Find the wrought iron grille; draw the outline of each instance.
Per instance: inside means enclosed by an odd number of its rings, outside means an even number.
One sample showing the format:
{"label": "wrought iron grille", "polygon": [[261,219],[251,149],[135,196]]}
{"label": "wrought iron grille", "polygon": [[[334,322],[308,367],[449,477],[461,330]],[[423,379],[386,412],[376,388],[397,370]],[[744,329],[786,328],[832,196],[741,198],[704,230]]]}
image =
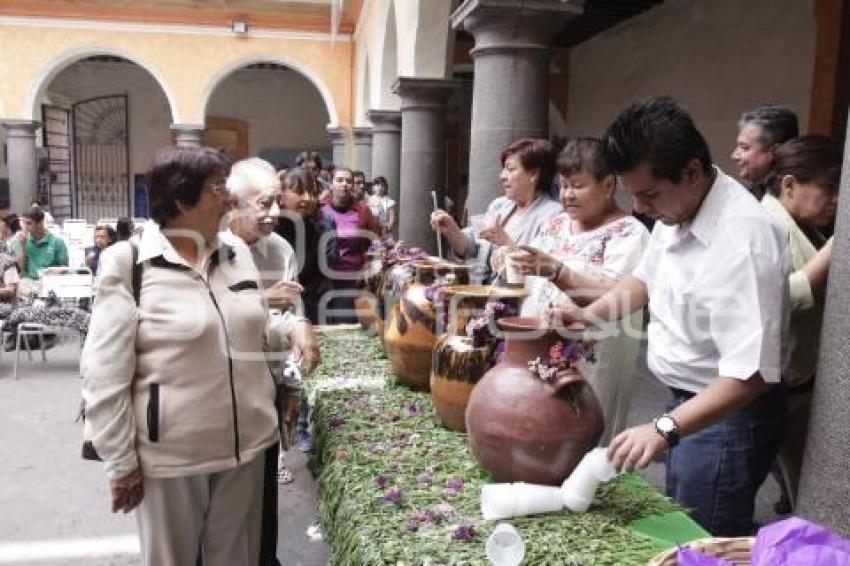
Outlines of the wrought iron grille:
{"label": "wrought iron grille", "polygon": [[42,105],[42,112],[44,124],[43,130],[43,145],[47,151],[47,189],[48,207],[57,223],[73,216],[72,188],[71,184],[72,172],[71,164],[70,111],[66,108],[48,105]]}
{"label": "wrought iron grille", "polygon": [[72,107],[76,216],[95,222],[101,218],[111,218],[131,215],[131,198],[129,174],[128,103],[127,95],[115,95],[95,98],[75,103]]}

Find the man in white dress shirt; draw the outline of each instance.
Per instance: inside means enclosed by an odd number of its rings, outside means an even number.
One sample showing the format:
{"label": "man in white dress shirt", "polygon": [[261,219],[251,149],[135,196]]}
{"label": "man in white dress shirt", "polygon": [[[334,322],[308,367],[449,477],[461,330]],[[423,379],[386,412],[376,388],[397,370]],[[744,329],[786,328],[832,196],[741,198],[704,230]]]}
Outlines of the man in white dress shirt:
{"label": "man in white dress shirt", "polygon": [[776,456],[787,408],[780,380],[785,360],[782,344],[789,318],[787,288],[790,265],[784,231],[747,190],[712,164],[707,144],[687,113],[671,98],[655,98],[635,103],[621,113],[603,137],[606,154],[624,188],[634,197],[635,210],[658,220],[643,258],[635,270],[603,297],[583,309],[553,311],[554,320],[612,321],[649,303],[650,316],[648,328],[648,367],[673,395],[666,413],[649,423],[625,430],[612,441],[608,453],[616,468],[630,470],[647,466],[653,458],[666,450],[667,494],[692,512],[695,519],[716,536],[738,536],[751,534],[755,495]]}

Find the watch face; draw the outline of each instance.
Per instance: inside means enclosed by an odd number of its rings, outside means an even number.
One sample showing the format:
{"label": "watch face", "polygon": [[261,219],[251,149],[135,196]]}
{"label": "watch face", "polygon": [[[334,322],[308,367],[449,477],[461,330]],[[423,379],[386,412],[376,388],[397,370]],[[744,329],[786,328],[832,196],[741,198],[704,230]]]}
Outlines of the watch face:
{"label": "watch face", "polygon": [[668,433],[673,431],[676,429],[676,425],[673,419],[668,416],[662,416],[657,419],[656,424],[657,429],[663,433]]}

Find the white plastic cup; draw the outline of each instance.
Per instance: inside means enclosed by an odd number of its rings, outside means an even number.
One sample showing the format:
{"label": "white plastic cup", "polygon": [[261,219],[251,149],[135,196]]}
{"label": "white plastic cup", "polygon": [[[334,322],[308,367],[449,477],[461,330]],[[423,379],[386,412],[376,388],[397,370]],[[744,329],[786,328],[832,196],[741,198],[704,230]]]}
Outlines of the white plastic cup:
{"label": "white plastic cup", "polygon": [[523,285],[525,282],[525,277],[519,270],[515,262],[515,258],[527,254],[527,252],[521,251],[508,253],[505,257],[505,274],[506,282],[510,285]]}
{"label": "white plastic cup", "polygon": [[481,498],[481,508],[483,517],[488,520],[496,520],[529,515],[559,511],[563,508],[563,502],[561,488],[517,482],[518,483],[489,484],[482,487]]}
{"label": "white plastic cup", "polygon": [[605,448],[596,448],[584,456],[572,473],[561,486],[562,503],[573,512],[580,513],[586,512],[592,502],[599,483],[603,481],[608,481],[618,474],[608,459]]}
{"label": "white plastic cup", "polygon": [[525,544],[521,537],[514,527],[508,523],[499,523],[494,530],[486,542],[485,547],[485,552],[488,559],[493,566],[519,566],[525,555]]}

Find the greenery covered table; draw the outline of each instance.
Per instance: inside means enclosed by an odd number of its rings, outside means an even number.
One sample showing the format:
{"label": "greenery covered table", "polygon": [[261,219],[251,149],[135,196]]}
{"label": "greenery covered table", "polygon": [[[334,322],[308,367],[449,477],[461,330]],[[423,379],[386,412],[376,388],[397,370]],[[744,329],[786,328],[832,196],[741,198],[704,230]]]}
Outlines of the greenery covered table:
{"label": "greenery covered table", "polygon": [[[478,466],[467,444],[466,436],[441,427],[436,418],[430,396],[397,386],[379,341],[357,330],[324,330],[322,337],[323,362],[306,386],[313,405],[315,452],[312,464],[319,481],[319,512],[333,565],[487,565],[483,544],[496,524],[482,519],[479,502],[481,486],[489,482],[488,474]],[[526,565],[609,564],[641,564],[674,543],[708,535],[693,523],[671,502],[638,476],[626,475],[600,487],[595,502],[586,514],[557,513],[510,520],[526,543]],[[656,536],[637,533],[642,530]]]}

